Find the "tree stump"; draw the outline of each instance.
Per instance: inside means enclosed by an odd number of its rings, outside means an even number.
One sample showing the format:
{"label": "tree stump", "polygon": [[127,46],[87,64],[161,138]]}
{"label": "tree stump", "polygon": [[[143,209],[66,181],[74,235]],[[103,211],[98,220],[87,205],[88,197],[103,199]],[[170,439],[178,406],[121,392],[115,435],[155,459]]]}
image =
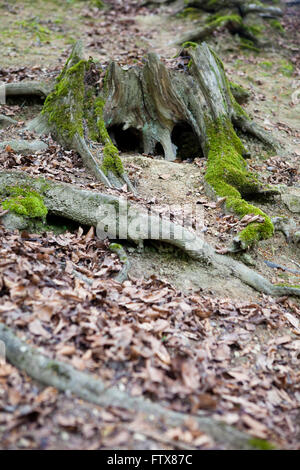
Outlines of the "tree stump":
{"label": "tree stump", "polygon": [[191,142],[198,145],[196,156],[204,156],[208,160],[205,178],[206,188],[210,194],[224,198],[227,209],[241,216],[252,214],[260,216],[260,221],[248,225],[235,240],[237,246],[244,249],[255,240],[270,237],[273,232],[273,226],[269,218],[263,212],[244,200],[259,195],[269,195],[273,192],[261,184],[256,176],[249,172],[244,157],[248,153],[236,134],[233,126],[250,133],[269,145],[275,145],[273,138],[255,124],[236,101],[233,95],[221,61],[207,44],[185,46],[181,53],[190,58],[186,70],[171,70],[153,53],[148,54],[145,65],[124,69],[114,62],[109,65],[102,83],[99,76],[102,71],[91,59],[84,60],[81,42],[77,43],[57,80],[54,90],[49,94],[39,117],[29,126],[43,132],[51,132],[61,144],[78,151],[87,167],[108,186],[120,187],[126,183],[130,190],[134,190],[125,172],[117,147],[153,154],[160,150],[166,160],[175,161],[181,142],[181,130],[191,137]]}

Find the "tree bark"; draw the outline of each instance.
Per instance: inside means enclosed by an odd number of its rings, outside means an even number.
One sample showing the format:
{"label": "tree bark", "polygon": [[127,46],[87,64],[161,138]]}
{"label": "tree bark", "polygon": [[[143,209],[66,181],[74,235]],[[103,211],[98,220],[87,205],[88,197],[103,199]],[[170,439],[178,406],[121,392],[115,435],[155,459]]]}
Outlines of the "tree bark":
{"label": "tree bark", "polygon": [[53,87],[53,83],[49,82],[23,81],[19,83],[11,82],[13,83],[5,83],[5,93],[6,97],[17,96],[39,96],[43,98],[46,98],[48,94],[52,91]]}
{"label": "tree bark", "polygon": [[211,436],[216,443],[229,449],[254,449],[250,436],[226,424],[205,416],[185,414],[173,411],[162,405],[141,397],[134,397],[114,386],[110,386],[94,375],[76,370],[69,364],[48,358],[37,350],[18,338],[11,329],[0,323],[0,340],[4,342],[6,349],[6,358],[17,368],[25,371],[29,376],[45,385],[52,386],[63,392],[70,391],[76,396],[102,407],[119,407],[137,413],[142,413],[147,420],[152,415],[169,427],[182,426],[188,417],[192,416],[201,430]]}

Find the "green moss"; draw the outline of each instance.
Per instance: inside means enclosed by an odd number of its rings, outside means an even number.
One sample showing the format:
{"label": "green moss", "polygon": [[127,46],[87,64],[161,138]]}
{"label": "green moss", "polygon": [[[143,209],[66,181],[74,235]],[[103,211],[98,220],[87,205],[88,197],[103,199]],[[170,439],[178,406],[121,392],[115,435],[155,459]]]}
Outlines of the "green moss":
{"label": "green moss", "polygon": [[7,198],[1,203],[3,210],[9,210],[19,215],[24,216],[30,218],[40,218],[45,219],[48,211],[44,203],[41,195],[37,192],[28,187],[11,186],[13,187],[7,187],[6,190]]}
{"label": "green moss", "polygon": [[97,125],[101,142],[105,145],[103,151],[103,156],[102,169],[106,176],[109,171],[121,176],[124,172],[124,168],[121,159],[120,159],[118,150],[112,142],[106,128],[103,116],[103,112],[105,104],[105,100],[101,97],[97,97],[95,101],[94,106],[95,114],[97,118]]}
{"label": "green moss", "polygon": [[24,20],[18,21],[14,24],[21,26],[27,31],[34,34],[37,39],[41,42],[45,42],[50,40],[51,31],[37,22],[36,19],[34,19],[30,21],[28,20]]}
{"label": "green moss", "polygon": [[105,3],[101,0],[91,0],[91,4],[94,6],[95,6],[100,9],[102,9],[106,7]]}
{"label": "green moss", "polygon": [[260,62],[259,66],[260,64],[260,68],[261,67],[265,69],[271,69],[273,65],[272,62],[268,61],[262,61],[264,62]]}
{"label": "green moss", "polygon": [[181,47],[184,49],[186,49],[190,47],[195,48],[199,45],[198,44],[194,42],[188,41],[184,43],[183,43]]}
{"label": "green moss", "polygon": [[105,99],[101,97],[97,97],[94,102],[94,109],[96,117],[99,134],[101,142],[105,144],[107,143],[111,143],[111,140],[105,125],[103,116],[103,112],[105,104]]}
{"label": "green moss", "polygon": [[292,64],[287,61],[283,60],[281,62],[280,60],[281,67],[280,65],[279,71],[284,75],[288,77],[289,77],[293,74],[294,68]]}
{"label": "green moss", "polygon": [[277,285],[275,286],[286,287],[290,287],[300,289],[300,285],[294,285],[286,283],[278,283],[274,285]]}
{"label": "green moss", "polygon": [[249,444],[253,447],[257,449],[264,450],[275,450],[276,448],[273,444],[266,440],[258,438],[252,438],[249,440]]}
{"label": "green moss", "polygon": [[61,135],[66,142],[71,142],[75,133],[79,133],[83,137],[83,122],[84,96],[84,77],[86,69],[86,61],[81,60],[70,68],[67,68],[69,59],[62,72],[57,79],[57,83],[53,91],[47,98],[43,108],[42,113],[47,115],[49,124],[54,124],[59,131]]}
{"label": "green moss", "polygon": [[240,40],[240,47],[243,49],[248,49],[254,52],[260,52],[260,49],[254,45],[253,41],[250,40],[242,37]]}
{"label": "green moss", "polygon": [[212,15],[208,18],[207,23],[212,26],[217,27],[229,22],[236,23],[234,24],[241,25],[242,23],[242,17],[236,14],[229,15],[225,15],[215,14],[216,15]]}
{"label": "green moss", "polygon": [[187,18],[191,20],[199,19],[200,15],[201,17],[201,13],[198,8],[189,7],[187,8],[177,14],[176,16],[179,18]]}
{"label": "green moss", "polygon": [[122,245],[115,243],[111,243],[109,246],[109,248],[113,251],[115,251],[123,249]]}
{"label": "green moss", "polygon": [[244,23],[243,27],[244,31],[249,33],[254,36],[261,36],[261,35],[263,31],[263,27],[258,25],[252,25],[246,26]]}
{"label": "green moss", "polygon": [[70,378],[70,376],[68,372],[62,368],[60,364],[54,361],[49,361],[46,367],[48,369],[49,369],[54,372],[59,376],[64,377],[69,380]]}
{"label": "green moss", "polygon": [[95,141],[99,140],[99,130],[97,124],[97,120],[95,114],[94,107],[94,103],[96,98],[95,87],[91,87],[86,91],[85,95],[84,106],[84,114],[87,124],[89,136],[90,140]]}
{"label": "green moss", "polygon": [[102,168],[103,172],[107,175],[109,171],[110,171],[118,175],[123,175],[124,171],[123,165],[121,159],[120,159],[118,150],[112,143],[110,144],[106,144],[103,150],[103,155],[104,155],[102,164]]}
{"label": "green moss", "polygon": [[270,24],[274,29],[278,30],[283,33],[285,32],[285,30],[281,23],[276,19],[272,19],[271,21],[270,19]]}
{"label": "green moss", "polygon": [[253,242],[271,237],[274,232],[274,227],[270,219],[264,212],[247,202],[242,198],[254,195],[261,186],[256,176],[247,170],[246,163],[242,156],[244,148],[240,140],[237,136],[229,119],[224,118],[213,122],[207,123],[208,147],[207,151],[208,155],[208,164],[205,179],[220,197],[226,197],[226,207],[241,217],[250,214],[259,215],[264,218],[264,223],[250,223],[239,235],[240,240],[247,246]]}

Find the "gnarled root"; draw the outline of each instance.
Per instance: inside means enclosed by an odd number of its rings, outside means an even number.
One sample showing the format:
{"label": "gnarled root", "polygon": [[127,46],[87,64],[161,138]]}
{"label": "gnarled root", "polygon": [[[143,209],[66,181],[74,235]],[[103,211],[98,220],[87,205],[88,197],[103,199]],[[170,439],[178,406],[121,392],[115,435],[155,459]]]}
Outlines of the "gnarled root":
{"label": "gnarled root", "polygon": [[231,34],[237,34],[251,43],[248,44],[250,48],[260,44],[258,37],[261,32],[257,24],[259,24],[258,15],[262,24],[263,24],[262,18],[272,18],[282,16],[282,12],[281,8],[263,5],[260,3],[242,0],[185,0],[180,10],[176,10],[176,14],[187,17],[190,15],[197,18],[197,12],[199,9],[199,20],[201,20],[200,11],[213,14],[206,19],[206,23],[199,24],[196,28],[182,35],[178,36],[172,44],[181,44],[187,41],[197,41],[202,40],[208,36],[220,26],[227,28]]}
{"label": "gnarled root", "polygon": [[[0,323],[0,339],[5,345],[7,360],[17,368],[24,371],[35,380],[45,385],[54,387],[63,392],[68,391],[87,401],[103,407],[119,407],[137,413],[142,413],[146,420],[151,416],[162,421],[169,427],[181,426],[189,415],[171,410],[159,404],[141,397],[134,397],[125,391],[121,391],[117,386],[110,386],[94,375],[74,369],[71,365],[61,361],[51,359],[39,352],[39,350],[30,346],[15,335],[11,329]],[[225,445],[229,449],[252,449],[250,437],[246,434],[224,423],[216,421],[211,417],[202,416],[198,414],[192,416],[201,429],[213,438],[217,444]]]}
{"label": "gnarled root", "polygon": [[5,93],[6,97],[11,97],[11,96],[15,97],[20,96],[36,96],[46,98],[53,88],[53,83],[49,82],[25,81],[20,82],[5,83]]}
{"label": "gnarled root", "polygon": [[[215,267],[227,275],[233,275],[260,292],[275,296],[280,295],[300,295],[300,287],[278,286],[272,284],[262,276],[244,265],[226,256],[217,254],[209,244],[187,229],[183,227],[157,215],[149,214],[145,209],[130,204],[123,199],[111,195],[79,189],[74,186],[41,178],[34,178],[22,172],[0,172],[0,191],[4,195],[7,187],[24,185],[33,189],[42,195],[44,203],[50,213],[67,218],[82,224],[97,227],[97,233],[101,236],[106,236],[111,239],[122,238],[136,241],[153,239],[162,241],[177,247],[184,251],[192,258],[201,262]],[[104,232],[107,225],[109,232]]]}

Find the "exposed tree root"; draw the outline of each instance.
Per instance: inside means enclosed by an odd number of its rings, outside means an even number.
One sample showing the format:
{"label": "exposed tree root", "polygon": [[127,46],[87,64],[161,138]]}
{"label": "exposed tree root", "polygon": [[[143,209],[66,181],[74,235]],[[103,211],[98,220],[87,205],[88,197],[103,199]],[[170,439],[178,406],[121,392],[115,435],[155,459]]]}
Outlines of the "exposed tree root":
{"label": "exposed tree root", "polygon": [[[173,411],[160,404],[141,397],[133,397],[114,386],[109,386],[94,375],[79,371],[66,363],[51,359],[40,353],[38,349],[31,347],[15,335],[11,329],[0,323],[0,340],[4,342],[6,349],[6,356],[9,362],[19,369],[23,370],[32,378],[45,385],[52,386],[63,392],[70,391],[75,395],[87,401],[103,407],[118,407],[129,410],[135,413],[141,413],[145,415],[145,420],[154,417],[169,427],[173,427],[183,425],[185,421],[190,415]],[[212,418],[199,415],[192,415],[201,430],[211,436],[216,443],[229,449],[253,449],[250,436]]]}
{"label": "exposed tree root", "polygon": [[[182,4],[182,8],[194,8],[212,13],[219,11],[225,8],[236,8],[243,17],[250,13],[259,13],[263,14],[267,16],[282,16],[282,12],[281,8],[262,4],[261,2],[257,2],[249,0],[185,0],[181,2]],[[175,2],[176,0],[151,0],[147,3],[165,4]]]}
{"label": "exposed tree root", "polygon": [[6,97],[11,97],[11,96],[15,97],[20,96],[37,96],[41,97],[46,98],[48,94],[52,91],[53,87],[53,83],[47,82],[28,81],[23,81],[18,83],[13,83],[15,82],[5,84],[5,93]]}
{"label": "exposed tree root", "polygon": [[[79,189],[74,186],[63,183],[59,183],[41,178],[34,178],[22,172],[0,172],[0,194],[5,197],[6,189],[13,186],[29,187],[40,194],[43,198],[44,203],[50,213],[67,218],[82,224],[96,227],[99,236],[106,236],[111,239],[127,239],[136,241],[143,240],[159,240],[180,248],[192,258],[202,263],[216,268],[224,275],[237,277],[243,282],[260,292],[275,296],[280,295],[300,295],[300,287],[274,285],[262,276],[241,263],[227,256],[217,254],[212,246],[185,228],[157,215],[150,214],[144,209],[138,206],[134,206],[120,198],[111,195]],[[109,227],[107,233],[105,227]]]}
{"label": "exposed tree root", "polygon": [[222,26],[226,27],[229,23],[233,23],[233,19],[225,17],[220,20],[216,20],[204,26],[203,25],[199,26],[192,30],[186,32],[176,37],[174,41],[171,41],[169,45],[181,45],[188,42],[202,41],[212,34],[218,27]]}
{"label": "exposed tree root", "polygon": [[18,123],[19,122],[9,117],[2,114],[0,114],[0,125],[7,127],[6,126],[14,125]]}
{"label": "exposed tree root", "polygon": [[121,283],[125,281],[126,280],[128,276],[128,272],[130,268],[130,263],[127,256],[125,251],[122,245],[115,243],[111,243],[109,247],[111,251],[112,251],[117,254],[123,266],[121,270],[117,275],[115,278],[116,281]]}

